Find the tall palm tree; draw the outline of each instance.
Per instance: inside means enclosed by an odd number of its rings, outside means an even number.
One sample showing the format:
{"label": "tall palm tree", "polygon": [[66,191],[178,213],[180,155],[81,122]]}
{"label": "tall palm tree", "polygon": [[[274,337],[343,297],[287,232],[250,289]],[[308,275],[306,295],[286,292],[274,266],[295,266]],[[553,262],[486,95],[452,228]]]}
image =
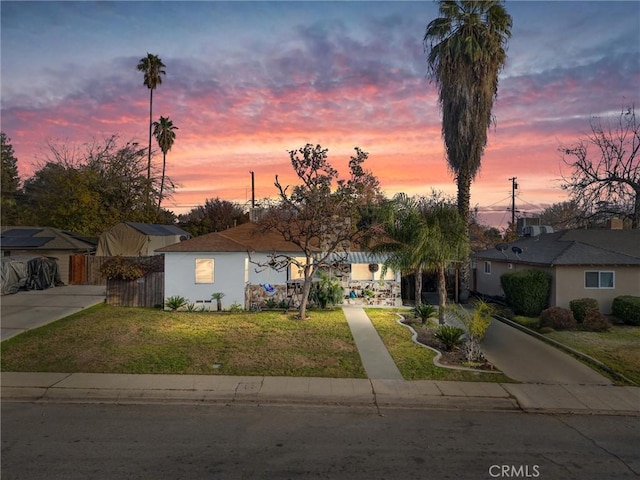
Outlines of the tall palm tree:
{"label": "tall palm tree", "polygon": [[[442,130],[446,148],[448,164],[455,176],[458,190],[457,202],[458,210],[468,228],[470,216],[470,190],[472,182],[480,168],[482,155],[487,142],[487,131],[492,121],[493,102],[497,95],[498,75],[506,61],[506,50],[507,40],[511,35],[512,20],[500,0],[477,1],[473,0],[439,0],[439,17],[428,24],[424,38],[430,76],[436,83],[443,117]],[[462,274],[462,290],[466,296],[469,289],[469,268],[464,268]]]}
{"label": "tall palm tree", "polygon": [[179,127],[174,126],[172,121],[167,117],[160,116],[159,121],[153,123],[153,134],[157,141],[158,145],[163,153],[163,161],[161,183],[158,204],[158,213],[160,210],[161,203],[163,196],[164,184],[165,180],[166,158],[166,154],[172,147],[176,137],[175,131]]}
{"label": "tall palm tree", "polygon": [[137,70],[144,73],[144,80],[143,84],[148,87],[150,94],[149,121],[148,163],[147,168],[147,180],[150,181],[151,171],[151,154],[152,132],[153,116],[152,112],[153,100],[153,90],[162,83],[162,75],[166,75],[165,66],[157,55],[147,53],[147,56],[141,59],[137,66]]}

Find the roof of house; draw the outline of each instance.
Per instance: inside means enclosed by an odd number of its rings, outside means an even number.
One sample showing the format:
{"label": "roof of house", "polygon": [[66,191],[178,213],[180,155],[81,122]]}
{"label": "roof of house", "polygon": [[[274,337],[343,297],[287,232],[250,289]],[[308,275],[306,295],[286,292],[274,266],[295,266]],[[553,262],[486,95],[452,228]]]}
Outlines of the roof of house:
{"label": "roof of house", "polygon": [[15,226],[2,226],[0,229],[0,247],[3,250],[57,250],[80,251],[90,251],[96,248],[97,239],[88,237],[72,232],[49,227]]}
{"label": "roof of house", "polygon": [[127,225],[144,234],[154,236],[160,236],[183,235],[190,239],[191,235],[187,232],[174,225],[150,224],[145,223],[127,222],[123,222]]}
{"label": "roof of house", "polygon": [[220,232],[215,232],[203,235],[178,243],[157,249],[156,252],[245,252],[249,251],[258,252],[296,252],[301,251],[300,247],[283,239],[282,235],[276,232],[263,232],[256,223],[249,222]]}
{"label": "roof of house", "polygon": [[477,259],[550,266],[568,265],[640,265],[640,230],[568,230],[520,239],[509,244],[503,244],[506,248],[502,250],[495,248],[475,253],[472,257]]}

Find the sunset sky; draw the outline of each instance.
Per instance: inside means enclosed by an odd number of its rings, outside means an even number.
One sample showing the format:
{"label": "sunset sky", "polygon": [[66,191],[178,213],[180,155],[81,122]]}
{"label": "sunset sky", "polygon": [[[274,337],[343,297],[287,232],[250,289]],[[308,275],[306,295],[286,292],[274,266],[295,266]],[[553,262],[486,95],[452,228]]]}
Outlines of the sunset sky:
{"label": "sunset sky", "polygon": [[[275,195],[274,175],[284,183],[295,183],[287,151],[318,143],[329,149],[330,162],[343,173],[356,145],[370,154],[365,166],[380,178],[384,193],[428,194],[432,188],[454,195],[457,189],[446,165],[435,84],[429,82],[422,38],[427,24],[438,15],[435,2],[19,2],[1,1],[1,128],[12,141],[22,178],[30,177],[38,161],[46,159],[48,142],[84,143],[118,133],[122,142],[147,143],[149,91],[135,65],[149,52],[160,56],[168,72],[154,94],[154,117],[169,116],[179,129],[173,149],[168,154],[167,174],[180,184],[175,196],[164,205],[180,214],[212,197],[245,203],[251,199],[251,171],[255,171],[256,199]],[[640,3],[635,1],[571,2],[507,1],[505,6],[514,19],[507,64],[500,77],[498,98],[494,106],[495,127],[491,130],[480,173],[472,187],[472,205],[479,207],[485,222],[503,228],[508,224],[512,176],[518,179],[517,208],[530,215],[555,202],[568,199],[560,188],[561,163],[558,145],[573,143],[589,133],[592,116],[617,116],[626,104],[640,105]]]}

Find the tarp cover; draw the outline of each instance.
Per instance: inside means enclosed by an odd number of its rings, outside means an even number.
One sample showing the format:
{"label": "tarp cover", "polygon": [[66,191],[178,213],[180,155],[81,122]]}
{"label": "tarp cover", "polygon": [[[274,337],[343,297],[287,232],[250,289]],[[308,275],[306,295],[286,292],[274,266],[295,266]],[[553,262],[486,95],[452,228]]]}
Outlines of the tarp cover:
{"label": "tarp cover", "polygon": [[17,256],[9,257],[1,257],[0,278],[0,286],[2,294],[12,294],[22,290],[41,290],[57,286],[63,285],[60,276],[57,263],[55,259],[45,257]]}

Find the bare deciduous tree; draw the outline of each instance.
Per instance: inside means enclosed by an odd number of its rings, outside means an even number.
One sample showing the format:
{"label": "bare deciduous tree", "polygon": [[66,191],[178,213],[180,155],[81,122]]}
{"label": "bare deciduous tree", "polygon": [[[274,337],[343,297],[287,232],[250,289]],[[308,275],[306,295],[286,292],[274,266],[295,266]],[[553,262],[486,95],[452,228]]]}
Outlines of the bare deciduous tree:
{"label": "bare deciduous tree", "polygon": [[593,118],[591,122],[591,134],[571,146],[561,146],[560,150],[565,164],[571,168],[571,174],[563,177],[563,189],[568,191],[571,197],[589,218],[604,214],[617,215],[631,221],[632,228],[637,229],[640,225],[640,161],[637,154],[640,149],[640,126],[636,118],[634,105],[623,110],[615,122],[610,119],[604,122],[599,118]]}

